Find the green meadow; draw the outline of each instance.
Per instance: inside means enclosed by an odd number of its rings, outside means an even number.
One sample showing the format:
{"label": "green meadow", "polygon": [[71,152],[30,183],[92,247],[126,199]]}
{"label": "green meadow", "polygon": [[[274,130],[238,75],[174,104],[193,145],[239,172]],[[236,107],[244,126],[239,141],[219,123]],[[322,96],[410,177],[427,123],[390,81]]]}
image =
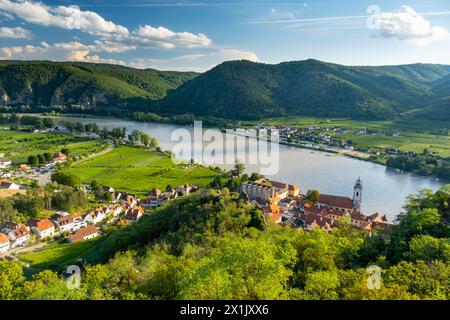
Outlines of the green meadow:
{"label": "green meadow", "polygon": [[91,255],[95,255],[96,247],[98,239],[90,240],[72,244],[67,242],[54,242],[41,249],[32,252],[22,253],[17,255],[18,259],[31,265],[31,274],[46,269],[61,270],[63,267],[74,264],[80,259],[87,257]]}
{"label": "green meadow", "polygon": [[103,143],[85,137],[81,137],[67,134],[55,133],[31,133],[18,131],[4,130],[0,130],[0,154],[3,154],[7,158],[11,159],[16,165],[27,161],[28,156],[40,154],[47,152],[53,153],[59,151],[64,147],[68,147],[71,151],[71,156],[85,156],[97,151],[103,147]]}
{"label": "green meadow", "polygon": [[76,163],[68,171],[78,175],[84,184],[95,180],[102,185],[107,185],[122,191],[140,194],[146,194],[154,187],[164,189],[167,185],[176,186],[186,183],[192,184],[207,185],[219,173],[209,168],[200,166],[196,166],[185,168],[185,165],[177,165],[173,163],[171,158],[163,153],[139,148],[120,146],[111,151],[99,156]]}

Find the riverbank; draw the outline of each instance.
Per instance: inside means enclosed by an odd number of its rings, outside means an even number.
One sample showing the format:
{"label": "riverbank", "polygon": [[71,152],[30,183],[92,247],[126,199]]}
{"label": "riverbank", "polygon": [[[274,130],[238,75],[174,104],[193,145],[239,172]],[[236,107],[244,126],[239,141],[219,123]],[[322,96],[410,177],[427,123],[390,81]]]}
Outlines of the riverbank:
{"label": "riverbank", "polygon": [[[281,139],[280,144],[298,149],[302,149],[325,152],[381,165],[386,167],[386,163],[390,156],[387,152],[393,149],[380,149],[376,146],[373,147],[379,149],[369,149],[365,151],[358,150],[357,146],[352,147],[345,143],[346,147],[338,148],[334,142],[332,146],[324,143],[316,143],[309,141],[297,141],[294,143],[287,142],[286,139]],[[331,122],[327,122],[327,126],[310,125],[311,131],[318,132],[322,131],[327,134],[339,133],[342,132],[346,135],[350,135],[352,139],[364,137],[365,140],[374,136],[378,139],[382,139],[382,132],[378,131],[376,134],[372,134],[367,129],[363,130],[357,130],[354,126],[354,122],[352,127],[338,127]],[[119,123],[122,121],[129,121],[111,117],[104,118],[100,117],[90,118],[83,115],[77,115],[74,117],[53,117],[53,119],[69,119],[76,122],[82,122],[86,124],[89,122],[102,122],[102,120],[112,123],[116,123],[116,127],[120,127]],[[130,121],[132,129],[148,126],[156,126],[160,128],[174,126],[169,124],[154,123]],[[394,140],[398,139],[405,140],[405,133],[398,133],[393,135],[389,135],[389,139]],[[416,171],[413,173],[426,177],[443,178],[442,174],[435,176],[431,174],[424,174],[424,171]],[[170,133],[169,130],[164,138],[170,137],[174,130]],[[239,129],[234,129],[235,134],[246,136],[239,133]],[[401,167],[399,172],[410,172]],[[226,129],[218,129],[224,133]],[[352,130],[358,132],[353,134],[350,131]],[[187,128],[192,128],[192,124],[190,124]],[[175,125],[179,128],[185,126]],[[234,131],[229,129],[227,132]],[[343,122],[339,122],[343,126]],[[450,149],[450,141],[448,146]],[[167,141],[168,145],[171,142]],[[88,118],[92,120],[87,121]],[[430,141],[425,142],[430,143]],[[376,150],[381,150],[376,152]]]}

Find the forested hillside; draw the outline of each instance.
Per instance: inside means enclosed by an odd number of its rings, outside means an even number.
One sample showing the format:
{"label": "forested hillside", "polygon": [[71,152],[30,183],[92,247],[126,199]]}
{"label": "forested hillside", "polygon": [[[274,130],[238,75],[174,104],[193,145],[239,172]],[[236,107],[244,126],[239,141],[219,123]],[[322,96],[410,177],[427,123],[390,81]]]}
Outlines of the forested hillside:
{"label": "forested hillside", "polygon": [[306,115],[313,116],[344,117],[370,119],[383,119],[394,118],[406,111],[424,107],[426,102],[433,100],[433,83],[450,73],[450,67],[434,65],[416,65],[389,67],[348,67],[311,60],[296,62],[288,62],[276,65],[268,65],[244,61],[227,62],[186,83],[171,93],[162,102],[162,110],[180,113],[187,112],[202,115],[213,115],[239,119],[251,119],[292,115],[297,116]]}
{"label": "forested hillside", "polygon": [[[95,254],[88,257],[82,276],[81,287],[77,290],[68,289],[63,279],[55,272],[47,270],[26,279],[19,263],[5,260],[0,261],[0,299],[255,299],[450,299],[450,232],[448,223],[450,215],[450,185],[436,192],[426,191],[409,199],[404,213],[399,216],[391,234],[376,233],[371,237],[361,231],[349,227],[345,222],[330,233],[319,230],[306,232],[265,223],[262,213],[250,204],[224,189],[178,199],[134,224],[105,235],[97,241]],[[367,286],[367,266],[376,265],[381,268],[381,286],[374,291]]]}
{"label": "forested hillside", "polygon": [[42,62],[20,62],[9,61],[0,63],[0,97],[2,97],[2,104],[14,106],[25,105],[32,107],[41,106],[55,106],[79,104],[89,108],[100,106],[120,107],[124,109],[149,106],[152,101],[163,98],[169,90],[177,87],[184,82],[195,77],[195,73],[162,72],[155,70],[140,70],[120,66],[103,64]]}
{"label": "forested hillside", "polygon": [[187,114],[242,120],[284,116],[305,116],[346,117],[356,119],[393,119],[414,110],[420,118],[438,119],[447,118],[449,108],[448,99],[450,95],[450,66],[421,64],[379,67],[350,67],[313,60],[306,60],[273,65],[243,61],[226,62],[200,75],[189,72],[166,72],[154,70],[141,70],[106,64],[4,61],[0,63],[0,84],[1,110],[22,112],[55,110],[61,112],[72,113],[76,112],[119,115],[124,115],[134,111],[157,113],[164,116]]}

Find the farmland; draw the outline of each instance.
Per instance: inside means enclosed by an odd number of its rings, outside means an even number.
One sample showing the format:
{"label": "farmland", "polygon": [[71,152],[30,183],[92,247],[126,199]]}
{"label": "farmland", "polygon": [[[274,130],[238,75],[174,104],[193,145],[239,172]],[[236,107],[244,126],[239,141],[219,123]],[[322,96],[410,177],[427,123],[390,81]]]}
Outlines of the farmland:
{"label": "farmland", "polygon": [[45,152],[49,152],[53,153],[59,151],[63,147],[68,147],[71,151],[71,156],[77,157],[90,154],[102,148],[104,146],[101,142],[93,140],[87,137],[81,137],[67,134],[55,133],[35,133],[7,130],[0,130],[0,152],[3,156],[12,160],[16,164],[22,163],[27,161],[28,156],[33,155],[41,154]]}
{"label": "farmland", "polygon": [[[385,134],[367,134],[361,135],[353,133],[335,133],[336,136],[343,140],[351,140],[352,144],[359,148],[382,152],[387,149],[396,149],[402,152],[413,151],[420,154],[425,148],[443,158],[450,157],[450,137],[448,134],[448,129],[450,125],[449,121],[438,121],[420,120],[410,117],[406,117],[399,120],[371,121],[358,121],[341,118],[289,117],[291,118],[276,118],[268,119],[262,123],[272,125],[282,125],[290,127],[305,127],[311,125],[315,125],[324,128],[345,128],[351,131],[364,129],[378,131]],[[257,124],[255,121],[242,123],[246,126],[252,126]],[[395,132],[399,132],[398,136],[390,135]]]}
{"label": "farmland", "polygon": [[154,187],[164,189],[167,185],[176,186],[187,183],[192,184],[206,185],[217,175],[216,171],[205,167],[197,166],[188,167],[184,165],[177,165],[172,162],[171,158],[160,152],[131,147],[120,146],[112,151],[96,157],[76,163],[68,171],[78,175],[84,184],[95,180],[102,185],[107,185],[122,191],[130,192],[140,194],[145,194]]}

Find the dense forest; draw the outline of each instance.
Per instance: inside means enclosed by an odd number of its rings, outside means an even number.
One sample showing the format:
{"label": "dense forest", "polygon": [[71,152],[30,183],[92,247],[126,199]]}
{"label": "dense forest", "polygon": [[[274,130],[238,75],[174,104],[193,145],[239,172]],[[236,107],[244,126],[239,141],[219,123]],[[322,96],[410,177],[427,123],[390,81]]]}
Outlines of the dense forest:
{"label": "dense forest", "polygon": [[[375,233],[371,236],[352,228],[345,222],[330,233],[318,230],[307,232],[271,224],[265,220],[261,211],[226,188],[180,198],[144,217],[138,223],[120,228],[98,239],[95,254],[86,258],[81,277],[81,284],[77,290],[68,288],[62,274],[49,270],[25,277],[24,268],[15,261],[0,260],[0,299],[450,299],[450,184],[435,193],[424,190],[420,194],[409,197],[403,213],[399,215],[391,233]],[[381,268],[381,287],[374,290],[368,286],[367,266],[376,265]]]}
{"label": "dense forest", "polygon": [[422,175],[429,176],[433,175],[437,177],[441,178],[445,181],[450,181],[450,158],[442,159],[434,156],[428,153],[426,148],[422,154],[414,155],[407,155],[389,156],[385,164],[389,167],[409,172],[413,172]]}
{"label": "dense forest", "polygon": [[121,116],[135,112],[143,112],[166,117],[177,115],[204,116],[240,120],[285,116],[304,116],[347,117],[357,119],[394,119],[406,113],[414,112],[418,117],[436,120],[449,119],[450,75],[450,66],[421,64],[379,67],[350,67],[313,60],[307,60],[273,65],[242,61],[226,62],[200,75],[190,72],[166,72],[148,69],[141,70],[107,64],[5,61],[0,62],[0,112],[39,112],[84,113]]}
{"label": "dense forest", "polygon": [[0,66],[0,97],[2,106],[18,106],[26,109],[35,110],[36,108],[69,111],[79,109],[88,109],[93,112],[96,107],[108,106],[124,110],[144,108],[154,101],[162,98],[166,95],[167,91],[175,88],[184,82],[195,77],[196,73],[186,72],[164,72],[151,69],[141,70],[114,65],[88,63],[35,61],[28,62],[12,61],[1,61]]}

